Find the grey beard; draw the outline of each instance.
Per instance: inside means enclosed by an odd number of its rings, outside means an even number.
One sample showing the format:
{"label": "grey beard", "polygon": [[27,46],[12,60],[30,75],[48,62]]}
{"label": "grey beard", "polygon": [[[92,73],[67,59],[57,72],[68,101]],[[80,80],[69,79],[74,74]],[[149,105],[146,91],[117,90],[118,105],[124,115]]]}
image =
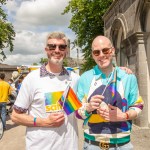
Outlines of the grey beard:
{"label": "grey beard", "polygon": [[55,60],[48,58],[48,61],[54,64],[61,65],[63,64],[63,59],[59,60]]}

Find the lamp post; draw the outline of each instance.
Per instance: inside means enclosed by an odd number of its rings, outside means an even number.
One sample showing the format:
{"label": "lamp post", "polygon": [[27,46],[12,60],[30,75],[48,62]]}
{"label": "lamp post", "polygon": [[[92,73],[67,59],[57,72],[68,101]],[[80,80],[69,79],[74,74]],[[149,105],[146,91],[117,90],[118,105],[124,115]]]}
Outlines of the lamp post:
{"label": "lamp post", "polygon": [[79,67],[79,50],[78,41],[78,37],[77,39],[77,67]]}
{"label": "lamp post", "polygon": [[79,66],[79,50],[77,46],[77,66]]}

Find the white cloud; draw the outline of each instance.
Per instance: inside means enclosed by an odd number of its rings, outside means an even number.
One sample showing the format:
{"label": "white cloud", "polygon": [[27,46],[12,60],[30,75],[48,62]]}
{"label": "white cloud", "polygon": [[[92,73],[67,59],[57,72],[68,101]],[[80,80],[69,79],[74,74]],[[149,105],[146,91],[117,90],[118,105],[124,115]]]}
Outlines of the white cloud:
{"label": "white cloud", "polygon": [[14,0],[10,0],[10,1],[6,3],[6,7],[8,12],[16,12],[18,8],[18,5],[16,1]]}
{"label": "white cloud", "polygon": [[14,65],[19,65],[17,66],[22,65],[32,65],[34,63],[39,63],[40,62],[40,58],[46,57],[44,54],[43,52],[43,54],[29,55],[28,56],[20,54],[10,55],[7,56],[7,64]]}
{"label": "white cloud", "polygon": [[16,54],[20,53],[25,55],[28,54],[34,54],[41,53],[42,49],[44,49],[44,48],[46,33],[37,33],[29,31],[17,31],[19,32],[15,32],[17,33],[16,36],[14,44],[15,45],[14,48],[14,54]]}
{"label": "white cloud", "polygon": [[58,0],[60,1],[53,0],[37,0],[35,1],[28,1],[22,2],[16,14],[16,24],[20,23],[18,22],[24,23],[27,27],[27,25],[40,26],[50,26],[48,25],[55,26],[59,26],[68,25],[68,23],[71,17],[71,15],[61,15],[64,9],[67,4],[68,1],[66,0]]}
{"label": "white cloud", "polygon": [[7,58],[5,61],[6,62],[9,64],[18,65],[24,64],[28,64],[28,65],[33,63],[36,62],[36,63],[40,62],[40,58],[45,57],[46,57],[44,49],[46,37],[47,33],[37,33],[29,31],[17,31],[14,43],[14,50],[11,54],[8,50],[8,49],[6,50]]}
{"label": "white cloud", "polygon": [[[74,34],[68,27],[71,16],[70,14],[65,15],[61,15],[61,14],[67,5],[69,0],[57,0],[59,1],[53,0],[23,0],[25,1],[19,0],[10,0],[12,1],[8,1],[6,7],[6,11],[8,15],[9,21],[11,21],[14,27],[16,34],[15,40],[14,43],[14,50],[11,54],[7,49],[6,51],[5,49],[7,58],[3,63],[12,64],[10,65],[32,64],[35,62],[39,62],[41,57],[45,57],[44,46],[47,34],[52,31],[61,31],[65,33],[70,39],[72,42],[75,38]],[[71,57],[72,57],[76,58],[77,54],[76,53],[76,49],[72,50],[71,51]]]}

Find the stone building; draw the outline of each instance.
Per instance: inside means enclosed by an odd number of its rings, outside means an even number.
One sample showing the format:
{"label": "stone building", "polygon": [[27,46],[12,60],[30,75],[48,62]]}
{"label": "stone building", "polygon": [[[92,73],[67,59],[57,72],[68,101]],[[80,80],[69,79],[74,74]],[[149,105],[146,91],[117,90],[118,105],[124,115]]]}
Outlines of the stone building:
{"label": "stone building", "polygon": [[144,100],[145,103],[143,112],[142,113],[135,121],[136,124],[142,127],[150,127],[150,0],[114,0],[112,4],[108,10],[103,17],[104,21],[104,25],[105,35],[111,39],[116,49],[116,61],[119,66],[126,66],[132,69],[136,75],[138,79],[140,94]]}
{"label": "stone building", "polygon": [[5,80],[7,81],[12,77],[12,73],[15,71],[19,71],[17,70],[17,66],[13,66],[5,64],[1,64],[0,62],[0,73],[5,73]]}

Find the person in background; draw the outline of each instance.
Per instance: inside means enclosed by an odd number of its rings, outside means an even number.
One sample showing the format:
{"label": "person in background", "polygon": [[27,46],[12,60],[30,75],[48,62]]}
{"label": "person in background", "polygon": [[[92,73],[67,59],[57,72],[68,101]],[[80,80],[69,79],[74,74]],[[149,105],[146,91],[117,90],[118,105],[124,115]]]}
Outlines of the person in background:
{"label": "person in background", "polygon": [[10,95],[11,91],[11,87],[5,80],[4,82],[5,76],[5,74],[4,73],[0,73],[0,113],[2,120],[4,130],[8,129],[6,127],[6,116],[7,112],[6,107],[8,100],[8,96]]}
{"label": "person in background", "polygon": [[68,116],[63,112],[58,101],[63,93],[69,84],[71,88],[76,92],[77,88],[77,83],[80,76],[71,71],[66,70],[63,66],[63,61],[68,53],[69,47],[69,41],[65,34],[61,32],[53,32],[48,34],[46,42],[45,51],[47,55],[48,59],[48,63],[44,64],[40,68],[29,73],[25,78],[22,83],[19,93],[15,102],[14,107],[11,118],[13,122],[26,126],[27,126],[26,139],[26,150],[78,150],[77,122],[74,113],[73,113]]}
{"label": "person in background", "polygon": [[13,80],[11,79],[9,79],[8,82],[11,86],[13,82]]}
{"label": "person in background", "polygon": [[24,76],[20,76],[18,82],[17,88],[17,92],[18,94],[21,87],[22,83],[22,82],[24,78]]}
{"label": "person in background", "polygon": [[17,71],[13,71],[12,74],[12,78],[11,78],[13,81],[12,87],[16,89],[17,89],[18,84],[19,72]]}
{"label": "person in background", "polygon": [[11,79],[9,79],[8,82],[11,87],[11,92],[8,98],[9,102],[8,100],[7,106],[10,106],[8,107],[7,108],[7,115],[9,115],[9,113],[12,113],[12,109],[17,96],[17,89],[15,87],[14,81]]}
{"label": "person in background", "polygon": [[97,65],[90,70],[82,74],[79,80],[77,94],[83,105],[77,112],[77,117],[84,120],[84,149],[93,150],[104,150],[102,149],[109,150],[132,150],[133,146],[130,141],[130,137],[132,126],[132,120],[138,117],[143,108],[143,101],[139,94],[138,86],[136,77],[132,74],[128,74],[123,70],[118,67],[114,67],[112,62],[114,53],[115,53],[115,49],[110,41],[107,37],[103,36],[97,36],[92,43],[92,56]]}

